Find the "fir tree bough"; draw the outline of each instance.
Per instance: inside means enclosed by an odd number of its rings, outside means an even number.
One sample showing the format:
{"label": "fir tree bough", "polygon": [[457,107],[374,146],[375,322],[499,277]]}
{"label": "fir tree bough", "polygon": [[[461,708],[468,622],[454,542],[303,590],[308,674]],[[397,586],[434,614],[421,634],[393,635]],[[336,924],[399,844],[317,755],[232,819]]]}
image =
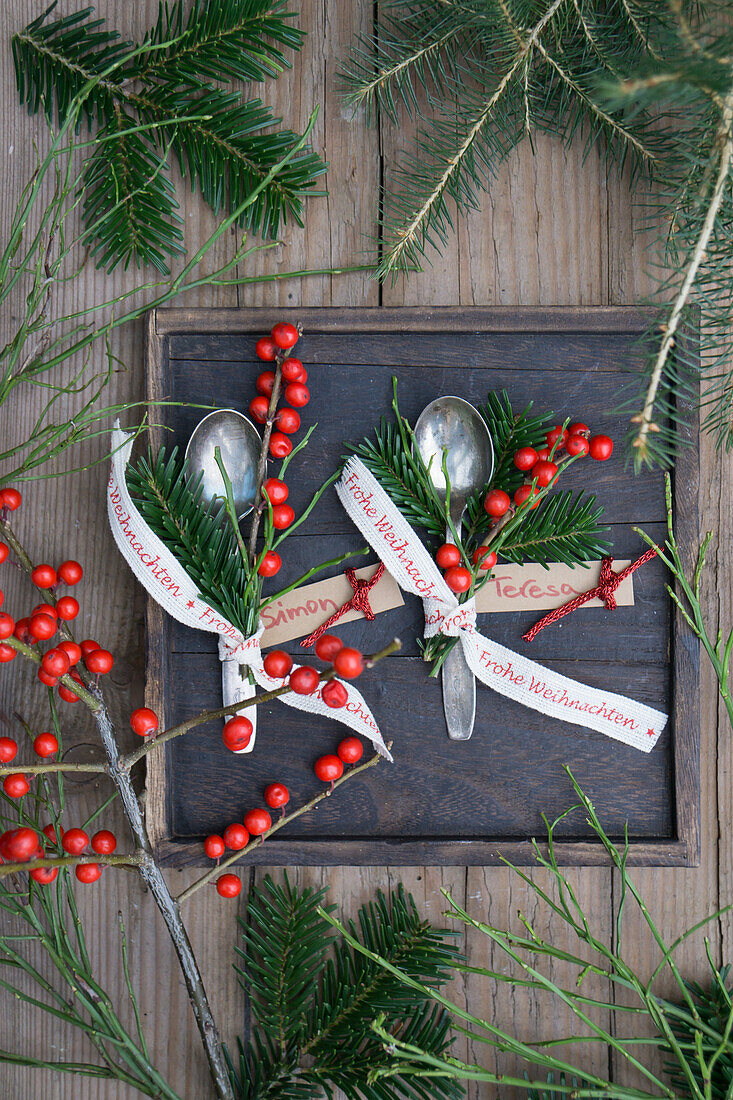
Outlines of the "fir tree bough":
{"label": "fir tree bough", "polygon": [[[265,1096],[286,1100],[314,1100],[340,1089],[352,1100],[396,1100],[403,1097],[448,1100],[464,1095],[461,1086],[453,1080],[414,1083],[397,1074],[386,1083],[375,1075],[391,1062],[371,1024],[379,1016],[386,1028],[407,1041],[423,1044],[439,1057],[449,1053],[451,1016],[422,992],[417,994],[340,938],[334,938],[323,913],[327,889],[295,889],[286,878],[280,886],[269,877],[251,892],[246,921],[241,921],[244,947],[236,949],[242,963],[236,968],[249,997],[252,1016],[251,1038],[237,1041],[238,1060],[228,1056],[231,1078],[237,1100],[264,1100]],[[387,898],[379,891],[377,899],[361,907],[356,920],[349,923],[349,933],[368,950],[385,957],[428,989],[441,989],[459,956],[450,932],[435,928],[420,918],[411,896],[400,886]]]}
{"label": "fir tree bough", "polygon": [[[474,211],[509,153],[534,133],[549,133],[568,143],[580,137],[585,152],[598,148],[608,172],[629,165],[631,187],[644,180],[639,200],[641,217],[654,228],[646,260],[657,289],[652,299],[659,316],[642,347],[642,371],[623,396],[622,407],[629,417],[628,453],[637,471],[645,465],[669,466],[688,439],[702,371],[704,424],[719,444],[733,448],[733,367],[731,360],[733,226],[733,37],[728,0],[510,0],[456,0],[451,4],[417,0],[381,0],[374,36],[356,41],[342,71],[346,100],[353,106],[365,105],[370,116],[399,124],[403,115],[418,116],[413,143],[397,163],[388,165],[379,271],[382,279],[415,269],[432,250],[444,248],[458,216]],[[702,331],[702,357],[692,335]]]}
{"label": "fir tree bough", "polygon": [[224,89],[230,81],[260,82],[277,76],[289,65],[288,53],[299,50],[305,34],[295,27],[284,0],[194,0],[185,16],[186,0],[177,0],[171,5],[160,3],[158,20],[139,48],[123,40],[88,8],[50,21],[56,3],[12,39],[18,92],[31,113],[43,110],[51,123],[54,112],[62,122],[78,94],[92,78],[99,78],[83,104],[86,121],[99,140],[87,160],[81,186],[86,233],[84,239],[99,265],[111,270],[119,264],[148,264],[167,274],[170,256],[184,251],[180,214],[169,176],[169,158],[174,155],[183,173],[215,211],[235,211],[263,182],[267,183],[240,216],[239,225],[272,238],[288,220],[302,226],[303,204],[326,165],[308,146],[302,148],[268,180],[268,174],[300,140],[295,132],[275,129],[281,122],[261,101]]}

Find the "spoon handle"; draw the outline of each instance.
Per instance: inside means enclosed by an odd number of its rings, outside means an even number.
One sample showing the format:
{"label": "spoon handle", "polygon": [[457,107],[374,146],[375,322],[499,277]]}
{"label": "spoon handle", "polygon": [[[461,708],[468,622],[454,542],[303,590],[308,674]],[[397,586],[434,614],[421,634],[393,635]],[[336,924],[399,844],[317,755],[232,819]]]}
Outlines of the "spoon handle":
{"label": "spoon handle", "polygon": [[[246,666],[242,666],[235,659],[222,661],[222,690],[223,706],[227,707],[235,703],[244,702],[254,696],[256,691],[256,685],[250,677],[249,671]],[[252,735],[246,748],[239,750],[233,750],[239,753],[248,753],[253,750],[256,736],[257,716],[257,706],[243,707],[237,714],[248,718],[253,726]]]}
{"label": "spoon handle", "polygon": [[[461,644],[457,641],[444,660],[442,667],[442,687],[444,712],[449,738],[458,741],[464,741],[471,738],[474,726],[476,705],[476,688],[474,676],[466,662]],[[446,542],[453,542],[452,534],[449,529],[446,533]],[[461,524],[460,517],[455,525],[460,538]]]}

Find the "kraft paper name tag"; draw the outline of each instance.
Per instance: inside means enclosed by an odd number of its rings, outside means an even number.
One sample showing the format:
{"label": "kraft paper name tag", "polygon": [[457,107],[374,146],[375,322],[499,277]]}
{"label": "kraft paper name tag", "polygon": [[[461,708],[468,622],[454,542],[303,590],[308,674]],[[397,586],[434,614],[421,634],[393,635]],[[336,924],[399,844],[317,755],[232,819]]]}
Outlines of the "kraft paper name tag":
{"label": "kraft paper name tag", "polygon": [[[529,610],[543,611],[552,610],[562,606],[575,597],[593,588],[599,583],[601,561],[589,562],[587,568],[551,562],[548,569],[533,563],[521,565],[496,563],[492,577],[477,594],[476,606],[478,612],[505,612]],[[629,575],[614,592],[618,606],[634,606],[633,575]],[[613,572],[621,572],[631,561],[614,559]],[[605,606],[603,600],[592,598],[579,609]]]}
{"label": "kraft paper name tag", "polygon": [[[519,565],[498,563],[494,570],[494,575],[477,594],[477,612],[548,611],[558,607],[599,584],[601,561],[594,561],[586,568],[551,562],[548,570],[535,563]],[[336,577],[309,584],[285,595],[262,610],[261,615],[265,628],[262,644],[264,649],[310,634],[353,596],[353,589],[344,574]],[[369,592],[370,605],[375,615],[402,606],[404,601],[401,591],[389,573],[385,572],[380,580]],[[634,606],[633,578],[630,574],[615,592],[618,606]],[[338,624],[363,618],[362,612],[352,609],[343,615]],[[373,565],[355,571],[359,579],[370,579],[377,567]],[[613,569],[619,573],[631,561],[614,559]],[[582,605],[587,608],[603,606],[603,601],[595,598]]]}
{"label": "kraft paper name tag", "polygon": [[[354,591],[346,576],[342,574],[336,577],[305,585],[287,594],[261,610],[261,618],[265,627],[262,643],[263,648],[281,644],[292,639],[306,636],[327,620],[331,614],[354,596]],[[403,605],[404,601],[401,591],[389,573],[385,571],[381,578],[369,591],[369,603],[375,615]],[[339,625],[363,618],[362,611],[351,609],[339,619]],[[358,579],[370,579],[379,567],[372,565],[354,571]]]}

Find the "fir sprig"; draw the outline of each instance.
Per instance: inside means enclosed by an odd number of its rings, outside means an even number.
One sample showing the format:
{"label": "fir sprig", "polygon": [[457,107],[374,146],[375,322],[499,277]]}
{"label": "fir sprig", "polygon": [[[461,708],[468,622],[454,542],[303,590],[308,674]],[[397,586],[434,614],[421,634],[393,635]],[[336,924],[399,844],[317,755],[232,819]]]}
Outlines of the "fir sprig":
{"label": "fir sprig", "polygon": [[[398,1075],[386,1086],[373,1080],[374,1073],[389,1061],[371,1026],[375,1017],[384,1015],[386,1026],[441,1055],[450,1047],[450,1016],[423,995],[417,996],[364,955],[352,949],[346,942],[332,937],[323,915],[335,907],[325,905],[327,890],[308,888],[298,891],[286,880],[280,887],[268,876],[250,897],[237,970],[248,993],[256,1026],[249,1041],[238,1040],[238,1062],[229,1061],[231,1078],[238,1100],[258,1100],[273,1096],[304,1100],[341,1090],[348,1096],[372,1100],[391,1100],[398,1097],[451,1098],[463,1094],[454,1082],[434,1082],[416,1087]],[[441,988],[458,956],[450,934],[419,918],[414,902],[401,885],[387,898],[379,892],[377,900],[361,907],[355,922],[349,924],[350,934],[368,949],[390,960],[433,990]]]}
{"label": "fir sprig", "polygon": [[[259,187],[263,188],[240,217],[241,226],[273,238],[287,220],[302,224],[303,203],[326,166],[309,147],[302,147],[284,166],[279,164],[300,140],[297,134],[278,127],[281,121],[264,105],[221,87],[232,80],[259,81],[278,76],[288,64],[285,50],[300,50],[303,38],[283,0],[194,0],[186,18],[184,0],[177,0],[171,7],[161,4],[158,20],[140,48],[122,40],[88,9],[50,21],[56,3],[12,39],[19,96],[32,113],[43,109],[50,121],[55,113],[62,123],[75,100],[90,79],[98,78],[83,104],[86,123],[106,141],[92,153],[82,180],[84,217],[99,265],[112,269],[119,263],[145,263],[167,273],[169,256],[183,251],[181,222],[168,174],[170,153],[213,209],[234,211]],[[268,180],[274,165],[279,171]]]}
{"label": "fir sprig", "polygon": [[[604,557],[610,551],[610,544],[602,537],[610,529],[600,526],[604,508],[597,504],[595,496],[567,491],[550,495],[541,507],[527,512],[520,526],[503,538],[500,531],[493,544],[500,556],[516,564],[529,561],[550,562],[562,562],[569,565],[583,564],[588,561]],[[475,528],[476,538],[480,539],[483,530],[489,531],[489,519],[484,512],[484,522]]]}

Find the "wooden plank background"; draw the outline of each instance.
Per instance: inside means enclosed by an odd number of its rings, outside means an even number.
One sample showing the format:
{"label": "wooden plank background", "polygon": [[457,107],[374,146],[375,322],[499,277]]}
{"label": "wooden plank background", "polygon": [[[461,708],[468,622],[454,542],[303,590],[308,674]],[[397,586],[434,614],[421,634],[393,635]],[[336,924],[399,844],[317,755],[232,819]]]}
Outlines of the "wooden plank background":
{"label": "wooden plank background", "polygon": [[[423,304],[631,304],[651,290],[642,253],[641,215],[632,209],[626,177],[607,181],[599,159],[541,137],[509,160],[477,213],[462,224],[442,256],[424,275],[382,290],[365,276],[323,277],[191,296],[190,304],[392,306]],[[335,91],[336,69],[355,32],[370,31],[373,3],[310,0],[302,6],[309,39],[291,74],[262,93],[293,127],[303,126],[314,102],[322,105],[313,140],[330,162],[330,196],[309,203],[306,231],[288,234],[287,247],[250,260],[249,273],[354,262],[376,225],[378,180],[388,174],[405,131],[366,129],[361,116],[351,122]],[[42,483],[27,493],[19,527],[32,553],[54,561],[72,555],[86,564],[81,625],[116,653],[114,710],[120,718],[141,702],[143,677],[142,596],[115,552],[104,518],[104,469],[94,468],[74,478]],[[100,979],[115,999],[123,1000],[116,913],[124,911],[131,943],[132,980],[138,990],[153,1057],[174,1088],[188,1100],[209,1096],[206,1073],[180,976],[155,907],[132,876],[118,875],[79,895]],[[697,869],[638,869],[633,873],[662,931],[669,938],[733,896],[733,740],[707,664],[702,675],[702,863]],[[516,925],[518,911],[526,913],[540,936],[566,943],[566,933],[540,909],[532,892],[507,870],[476,867],[371,869],[301,869],[294,876],[298,882],[327,883],[344,913],[351,913],[362,900],[402,879],[426,915],[438,921],[444,905],[440,890],[447,887],[475,915],[501,925]],[[0,15],[3,108],[0,130],[3,181],[2,226],[8,227],[12,203],[35,165],[34,141],[45,141],[44,124],[17,107],[8,37],[46,7],[45,0],[5,0]],[[211,892],[189,904],[188,923],[224,1037],[231,1041],[243,1025],[242,1001],[231,963],[238,905],[224,904]],[[704,440],[701,458],[700,528],[718,531],[705,581],[705,603],[712,627],[732,621],[730,543],[733,532],[733,480],[729,461]],[[567,1016],[526,993],[473,977],[455,983],[454,996],[525,1038],[567,1035],[573,1028]],[[81,1039],[56,1030],[5,995],[0,1014],[0,1047],[71,1060],[90,1054]],[[130,1094],[125,1088],[0,1065],[0,1095],[19,1100],[42,1095],[47,1100],[117,1100]],[[569,877],[597,931],[612,939],[619,891],[611,871],[597,868],[571,870]],[[142,324],[122,333],[116,349],[128,368],[116,376],[112,391],[119,401],[142,396]],[[99,0],[98,10],[126,36],[139,36],[156,18],[157,0]],[[90,269],[58,294],[58,309],[71,310],[98,295],[131,286],[133,275],[117,272],[110,280]],[[41,701],[30,677],[1,678],[3,718],[19,708],[33,721]],[[647,972],[655,956],[641,918],[626,905],[626,956]],[[198,197],[182,186],[180,196],[190,246],[198,245],[215,221]],[[72,758],[88,758],[93,731],[76,712],[66,728]],[[704,977],[707,969],[699,936],[683,945],[677,960],[688,978]],[[713,958],[730,959],[733,918],[710,924]],[[36,407],[28,395],[5,414],[4,431],[21,431],[33,421]],[[80,819],[106,792],[93,783],[69,784]],[[471,937],[465,946],[473,966],[495,964],[485,940]],[[491,1053],[457,1043],[457,1054],[493,1062]],[[606,1072],[606,1053],[587,1049],[588,1064]],[[15,578],[3,577],[10,607],[20,597]],[[170,872],[175,889],[187,882],[191,872]],[[85,7],[86,0],[61,0],[65,12]],[[232,239],[220,241],[219,260],[231,252]],[[490,1097],[493,1091],[471,1085],[470,1096]],[[83,459],[91,462],[96,449],[84,448]]]}

